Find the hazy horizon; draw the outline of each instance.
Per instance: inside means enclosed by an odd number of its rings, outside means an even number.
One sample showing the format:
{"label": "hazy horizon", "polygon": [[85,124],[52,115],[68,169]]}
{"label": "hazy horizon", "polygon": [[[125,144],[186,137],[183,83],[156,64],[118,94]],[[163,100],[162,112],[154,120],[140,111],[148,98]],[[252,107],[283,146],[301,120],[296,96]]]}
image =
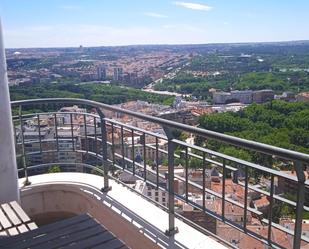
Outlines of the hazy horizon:
{"label": "hazy horizon", "polygon": [[188,46],[219,45],[233,45],[240,44],[238,45],[253,44],[266,44],[287,43],[300,43],[304,42],[305,43],[309,43],[309,39],[307,40],[296,40],[276,41],[271,41],[267,42],[263,41],[251,42],[233,42],[203,43],[186,43],[180,44],[182,43],[174,44],[149,44],[135,44],[115,45],[106,45],[88,46],[84,46],[81,43],[79,46],[72,46],[42,47],[7,47],[5,48],[11,50],[18,49],[52,49],[73,48],[79,48],[81,44],[82,46],[82,47],[86,48],[90,48],[111,47],[123,47],[154,46]]}
{"label": "hazy horizon", "polygon": [[97,0],[55,0],[51,1],[29,0],[25,1],[15,0],[1,0],[0,11],[4,32],[4,41],[7,48],[42,48],[77,47],[81,44],[85,47],[141,45],[207,44],[228,43],[277,42],[309,40],[309,30],[305,28],[305,24],[309,22],[307,11],[309,7],[309,1],[291,1],[287,0],[275,1],[262,0],[253,2],[242,0],[190,0],[186,1],[162,0],[132,0],[128,1],[122,0],[109,1]]}

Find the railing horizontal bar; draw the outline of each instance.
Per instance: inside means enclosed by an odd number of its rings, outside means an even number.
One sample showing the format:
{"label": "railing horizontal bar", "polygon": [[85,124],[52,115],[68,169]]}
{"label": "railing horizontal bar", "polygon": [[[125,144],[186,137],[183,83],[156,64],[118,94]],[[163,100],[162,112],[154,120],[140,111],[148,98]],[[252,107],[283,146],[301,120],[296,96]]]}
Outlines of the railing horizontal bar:
{"label": "railing horizontal bar", "polygon": [[[127,131],[131,131],[131,129],[132,129],[139,132],[144,133],[151,136],[157,137],[164,140],[167,140],[167,137],[161,134],[152,132],[150,131],[145,130],[141,128],[136,127],[126,124],[122,123],[118,121],[106,118],[105,119],[105,120],[111,123],[113,123],[118,125],[120,125],[116,127],[120,128],[122,126],[128,128],[129,130]],[[141,133],[140,135],[142,135]]]}
{"label": "railing horizontal bar", "polygon": [[[279,171],[273,170],[266,167],[249,162],[236,158],[227,155],[214,151],[194,145],[175,139],[173,139],[173,142],[177,144],[192,148],[218,157],[227,159],[227,160],[235,162],[258,170],[265,171],[271,174],[289,179],[297,182],[297,177],[296,177],[283,173]],[[151,132],[132,126],[124,124],[120,122],[109,119],[104,119],[106,120],[113,123],[121,125],[130,129],[135,129],[133,130],[138,131],[146,133],[149,135],[160,138],[166,140],[167,140],[167,137],[160,134],[155,133]],[[65,112],[48,112],[51,114],[55,113],[60,114],[81,114],[79,115],[86,114],[94,117],[98,117],[100,116],[88,113]],[[34,116],[37,114],[26,114],[22,116]],[[44,113],[39,113],[39,115],[44,115]],[[308,183],[309,185],[309,180]]]}
{"label": "railing horizontal bar", "polygon": [[[205,213],[218,220],[224,223],[237,230],[249,235],[262,242],[267,244],[268,242],[262,235],[255,233],[252,231],[247,229],[245,232],[242,226],[228,219],[227,218],[223,220],[223,218],[221,215],[214,212],[206,208],[206,211],[204,211]],[[203,211],[202,207],[196,203],[189,200],[188,203],[195,208],[200,210]],[[275,248],[277,248],[286,249],[278,244],[274,243],[271,245],[275,245],[274,249]],[[175,194],[175,196],[185,202],[185,200],[182,196]]]}
{"label": "railing horizontal bar", "polygon": [[[93,157],[97,157],[101,159],[103,158],[100,154],[96,155],[96,153],[88,151],[88,152],[84,150],[75,150],[74,152],[92,155]],[[224,199],[228,202],[241,208],[244,208],[244,205],[227,197]],[[214,196],[221,199],[222,195],[214,191],[207,188],[205,188],[205,192]],[[189,180],[188,183],[190,185],[201,190],[203,189],[203,186]],[[250,207],[246,208],[251,212],[257,214],[255,215],[261,216],[262,212],[259,211]],[[185,182],[185,178],[175,174],[175,178],[184,182]],[[54,153],[58,151],[56,150],[50,150],[46,151],[43,151],[43,153]],[[135,161],[136,166],[137,166],[141,169],[143,169],[143,165],[136,162]],[[130,159],[125,157],[126,161],[131,163],[134,162]],[[149,171],[153,174],[154,174],[155,176],[156,172],[149,169],[146,170]],[[122,158],[122,155],[115,153],[116,157]],[[29,154],[38,154],[41,152],[39,151],[37,152],[27,153]],[[160,177],[164,179],[164,175],[160,174],[159,175]],[[65,152],[73,152],[72,150],[67,150],[69,151],[62,151]],[[123,169],[119,165],[119,169]],[[127,171],[131,173],[133,172],[129,171]]]}
{"label": "railing horizontal bar", "polygon": [[240,248],[223,239],[219,236],[211,232],[205,228],[201,226],[200,226],[196,223],[195,223],[187,218],[183,216],[179,213],[176,212],[175,215],[178,219],[180,219],[185,223],[193,227],[197,230],[204,234],[209,235],[217,239],[221,242],[228,246],[230,248],[238,249]]}
{"label": "railing horizontal bar", "polygon": [[[156,175],[156,171],[153,170],[149,167],[147,167],[147,172],[149,172],[155,176]],[[135,162],[135,165],[141,169],[144,170],[144,165],[141,164],[137,162]],[[132,163],[134,161],[131,159],[126,157],[124,158],[126,162]],[[123,159],[122,155],[118,153],[114,153],[116,154],[114,155],[120,159]],[[160,173],[159,172],[159,177],[163,179],[165,179],[165,175],[164,175]]]}
{"label": "railing horizontal bar", "polygon": [[226,160],[240,164],[244,166],[248,166],[248,167],[252,168],[278,176],[286,178],[290,180],[298,182],[297,181],[297,177],[292,176],[282,172],[268,168],[264,166],[263,166],[240,159],[230,156],[214,151],[204,148],[194,145],[188,144],[182,141],[178,140],[173,140],[173,142],[177,143],[180,145],[186,146],[200,151],[203,152],[219,157]]}
{"label": "railing horizontal bar", "polygon": [[[282,226],[279,224],[273,222],[272,225],[272,227],[274,227],[279,230],[290,235],[294,236],[294,231],[291,230],[283,226]],[[302,235],[301,237],[301,241],[302,240],[309,243],[309,237]],[[262,219],[261,222],[267,224],[268,226],[268,219]]]}
{"label": "railing horizontal bar", "polygon": [[[225,200],[228,202],[241,208],[244,208],[244,204],[238,202],[228,197],[225,197]],[[222,199],[222,195],[210,189],[206,188],[205,187],[205,192],[210,194],[218,198]],[[196,183],[189,180],[188,183],[194,187],[200,190],[203,190],[203,186],[200,185]],[[255,215],[262,216],[263,214],[263,213],[257,210],[250,207],[248,207],[247,210],[251,212],[257,214]],[[184,182],[185,182],[185,178],[177,175],[175,175],[175,178],[183,181]]]}
{"label": "railing horizontal bar", "polygon": [[[93,113],[83,112],[71,112],[65,111],[67,112],[56,111],[52,112],[48,111],[50,112],[39,112],[34,114],[32,113],[24,114],[22,115],[23,119],[25,117],[25,120],[31,119],[32,118],[36,116],[37,114],[40,115],[48,116],[50,115],[57,114],[57,116],[61,116],[63,113],[63,115],[70,114],[78,115],[82,115],[86,114],[88,116],[99,118],[99,115]],[[20,116],[17,115],[15,115],[11,117],[14,121],[18,121],[14,119],[16,119]],[[27,119],[26,118],[27,116],[29,118]]]}
{"label": "railing horizontal bar", "polygon": [[[205,160],[207,162],[214,164],[223,168],[223,164],[219,162],[212,160],[206,157]],[[203,157],[194,153],[190,152],[187,154],[197,159],[200,159],[202,162],[203,158]],[[228,169],[232,171],[236,171],[238,169],[231,166],[227,165],[225,166],[227,170]],[[182,154],[185,154],[185,151],[181,151]]]}
{"label": "railing horizontal bar", "polygon": [[67,103],[72,104],[72,103],[84,105],[92,107],[100,108],[116,112],[125,114],[148,121],[172,128],[178,129],[192,133],[204,137],[213,139],[233,145],[260,152],[267,154],[272,155],[291,160],[298,160],[309,164],[309,155],[302,153],[289,150],[244,139],[235,137],[228,135],[196,127],[191,126],[184,124],[156,117],[143,114],[113,106],[101,103],[94,101],[84,99],[66,98],[47,98],[45,99],[39,99],[25,100],[15,101],[11,102],[12,107],[20,106],[37,104],[42,103],[52,103],[56,104],[63,103],[63,104]]}
{"label": "railing horizontal bar", "polygon": [[[288,204],[294,207],[296,207],[296,202],[287,199],[278,195],[274,195],[273,198]],[[249,189],[257,192],[266,196],[270,196],[268,192],[255,187],[251,185],[247,185]],[[66,152],[73,152],[75,151],[70,150],[46,150],[42,152],[43,153],[47,153]],[[197,188],[202,189],[202,186],[198,184],[191,181],[189,181],[189,184],[192,185]],[[31,152],[27,152],[26,155],[33,155],[40,154],[41,152],[39,151],[33,151]],[[45,139],[47,140],[42,140],[42,142],[56,141],[56,139]],[[29,142],[25,142],[25,144],[38,143],[39,143],[39,140]],[[179,176],[175,175],[175,179],[176,178],[180,180],[185,181],[185,179]],[[125,157],[125,161],[130,162],[128,163],[133,163],[133,160],[130,159]],[[143,167],[142,165],[136,162],[135,161],[136,166],[137,166],[142,169]],[[189,153],[189,155],[194,156],[198,158],[200,158],[200,156],[198,155]],[[309,207],[308,206],[304,206],[304,211],[309,211]],[[115,154],[118,158],[122,158],[122,155],[115,153]],[[244,185],[240,180],[238,183],[240,186],[244,187]],[[22,156],[21,154],[17,154],[16,157],[18,158]],[[163,178],[165,177],[162,173],[158,175]],[[88,151],[78,150],[75,152],[82,151],[86,153]],[[68,141],[71,139],[61,139],[64,141]],[[89,138],[94,140],[94,137],[87,136]],[[167,152],[163,150],[159,150],[162,151],[160,152],[167,153]],[[215,192],[207,192],[211,194],[217,193]],[[216,196],[221,198],[220,193]],[[111,146],[111,142],[107,142],[109,143],[107,144]],[[152,174],[156,174],[155,170],[154,172],[153,170]],[[100,137],[96,140],[101,141]],[[17,144],[21,145],[21,142]],[[152,170],[148,169],[146,170],[150,171]],[[89,153],[90,155],[90,150]]]}
{"label": "railing horizontal bar", "polygon": [[[296,202],[285,198],[279,195],[274,194],[273,197],[275,199],[279,201],[281,201],[294,207],[296,207]],[[264,195],[269,197],[270,195],[270,193],[261,189],[258,188],[252,185],[248,185],[248,187],[249,189]],[[304,210],[307,211],[309,211],[309,207],[308,206],[304,206]],[[238,183],[238,184],[244,187],[244,182],[243,184],[240,180]]]}
{"label": "railing horizontal bar", "polygon": [[[148,201],[159,207],[163,210],[167,212],[168,212],[168,208],[158,202],[157,202],[149,197],[144,195],[138,191],[126,184],[122,182],[118,179],[117,178],[112,176],[113,175],[109,175],[109,179],[110,178],[123,185],[124,186],[125,186],[135,193],[137,194]],[[120,167],[119,164],[118,166]],[[152,185],[151,182],[150,184]]]}

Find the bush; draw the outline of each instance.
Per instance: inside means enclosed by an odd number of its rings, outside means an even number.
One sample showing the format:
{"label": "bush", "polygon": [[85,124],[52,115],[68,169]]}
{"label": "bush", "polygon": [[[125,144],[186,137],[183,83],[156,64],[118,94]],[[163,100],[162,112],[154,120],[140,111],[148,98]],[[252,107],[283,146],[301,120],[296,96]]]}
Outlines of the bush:
{"label": "bush", "polygon": [[60,166],[56,165],[53,165],[48,168],[48,173],[57,173],[61,172]]}

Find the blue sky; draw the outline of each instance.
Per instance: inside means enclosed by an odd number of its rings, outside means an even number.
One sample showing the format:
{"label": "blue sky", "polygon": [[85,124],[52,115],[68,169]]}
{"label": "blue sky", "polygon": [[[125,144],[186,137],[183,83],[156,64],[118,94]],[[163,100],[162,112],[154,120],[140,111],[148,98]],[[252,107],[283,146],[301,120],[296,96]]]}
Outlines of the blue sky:
{"label": "blue sky", "polygon": [[0,0],[0,11],[4,32],[4,40],[7,47],[56,47],[85,45],[90,46],[143,44],[185,44],[235,42],[275,41],[296,40],[309,40],[309,0],[196,0],[105,0]]}

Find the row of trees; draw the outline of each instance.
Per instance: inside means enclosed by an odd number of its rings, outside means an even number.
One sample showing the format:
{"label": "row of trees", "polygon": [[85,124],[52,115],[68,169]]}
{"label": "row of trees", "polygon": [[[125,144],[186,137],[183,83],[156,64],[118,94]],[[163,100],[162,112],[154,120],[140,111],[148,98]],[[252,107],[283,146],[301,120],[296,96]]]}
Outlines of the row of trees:
{"label": "row of trees", "polygon": [[10,87],[11,100],[16,100],[40,98],[67,97],[65,98],[83,98],[92,100],[108,104],[117,104],[122,103],[127,101],[138,100],[148,101],[148,102],[165,104],[170,105],[174,102],[174,97],[144,92],[138,89],[131,88],[111,85],[101,84],[87,84],[83,85],[67,84],[49,84],[37,84],[30,86],[22,86],[24,85]]}
{"label": "row of trees", "polygon": [[295,92],[302,91],[309,91],[309,73],[304,71],[298,72],[292,72],[254,72],[246,73],[241,75],[233,76],[229,73],[224,74],[216,77],[212,76],[200,77],[196,77],[191,74],[180,73],[174,79],[167,79],[163,82],[155,85],[155,90],[178,92],[182,94],[191,94],[201,99],[207,99],[211,97],[209,90],[210,88],[214,88],[226,91],[233,89],[242,90],[249,89],[254,90],[271,89],[279,93],[286,91],[291,91]]}
{"label": "row of trees", "polygon": [[[276,44],[264,46],[255,46],[227,47],[223,50],[205,54],[201,53],[197,56],[193,57],[190,64],[186,65],[173,79],[166,79],[161,83],[155,86],[155,90],[166,90],[186,94],[192,94],[201,99],[210,99],[208,88],[216,88],[224,91],[228,91],[232,89],[242,90],[247,89],[257,90],[262,89],[272,89],[280,93],[284,91],[291,91],[295,92],[302,91],[309,91],[309,73],[308,65],[309,61],[308,44],[296,44],[292,46],[284,46]],[[208,76],[197,76],[192,74],[192,72],[207,72]]]}
{"label": "row of trees", "polygon": [[[290,103],[282,101],[273,101],[268,103],[260,105],[256,104],[252,104],[243,110],[236,113],[229,112],[225,113],[218,113],[210,115],[204,115],[199,118],[200,126],[206,129],[239,137],[297,151],[305,153],[309,153],[309,102],[298,102]],[[250,161],[254,161],[261,164],[269,167],[273,166],[275,162],[271,157],[247,150],[238,148],[214,141],[208,140],[207,146],[220,152]],[[197,141],[201,144],[205,142],[202,138]]]}

